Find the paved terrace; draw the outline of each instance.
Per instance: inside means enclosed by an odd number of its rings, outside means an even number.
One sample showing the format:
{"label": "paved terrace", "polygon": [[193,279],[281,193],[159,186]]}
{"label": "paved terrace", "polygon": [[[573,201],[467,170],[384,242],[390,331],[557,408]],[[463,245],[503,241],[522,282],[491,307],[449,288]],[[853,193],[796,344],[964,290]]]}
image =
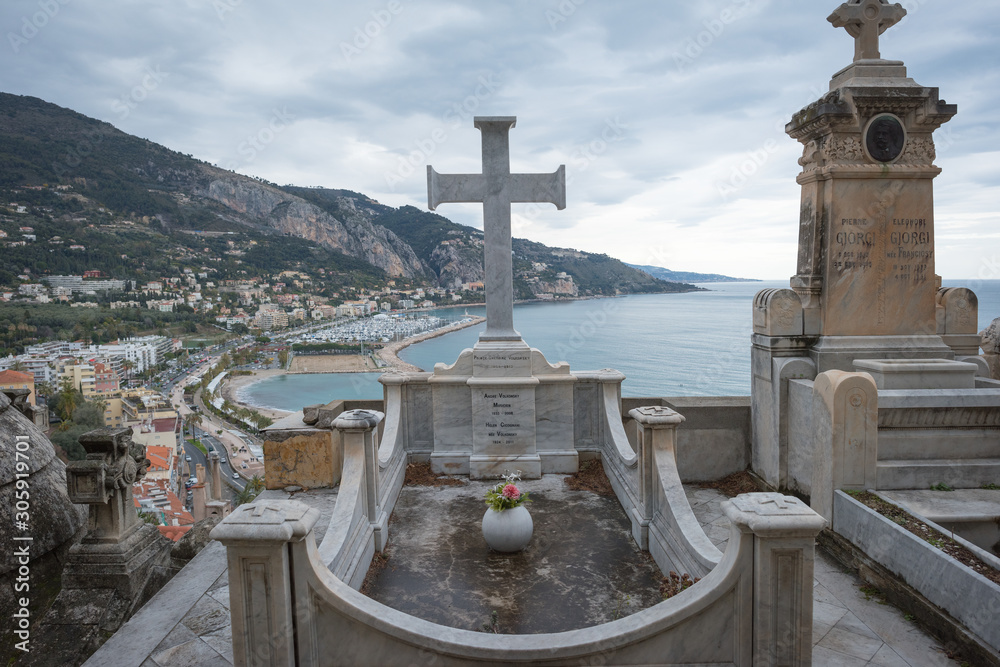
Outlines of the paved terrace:
{"label": "paved terrace", "polygon": [[[390,606],[449,626],[478,629],[491,623],[494,610],[500,632],[536,633],[589,626],[635,612],[658,601],[658,573],[650,558],[636,549],[629,535],[628,522],[616,499],[564,488],[562,475],[548,475],[542,480],[525,482],[525,487],[537,500],[529,506],[536,526],[532,544],[523,554],[495,555],[486,548],[479,532],[485,484],[473,482],[461,487],[405,487],[393,514],[388,563],[371,585],[370,595]],[[225,548],[213,542],[85,664],[89,667],[224,667],[232,664],[232,655]],[[887,667],[953,665],[931,637],[906,620],[901,612],[861,593],[862,582],[818,550],[815,570],[814,605],[814,664],[818,666],[876,666]],[[717,491],[686,486],[687,497],[711,540],[724,551],[730,527],[719,506],[725,498]],[[335,489],[294,493],[294,498],[317,508],[323,515],[317,526],[317,541],[321,540],[336,500]],[[289,499],[292,494],[267,490],[264,498]]]}

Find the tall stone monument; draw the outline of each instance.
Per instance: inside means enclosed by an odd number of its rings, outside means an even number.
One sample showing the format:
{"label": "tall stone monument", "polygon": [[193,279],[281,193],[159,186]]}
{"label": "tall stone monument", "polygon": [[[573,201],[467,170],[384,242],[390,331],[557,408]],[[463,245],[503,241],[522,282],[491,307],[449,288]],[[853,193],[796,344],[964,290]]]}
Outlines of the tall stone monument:
{"label": "tall stone monument", "polygon": [[473,124],[482,132],[482,174],[440,174],[428,165],[429,209],[434,210],[444,202],[482,202],[484,212],[487,325],[473,349],[464,351],[454,366],[437,365],[432,378],[435,445],[430,459],[436,472],[469,473],[472,478],[496,477],[506,470],[520,470],[525,478],[538,478],[542,472],[575,472],[579,460],[573,444],[573,378],[567,364],[549,365],[540,352],[529,347],[513,327],[513,295],[511,203],[554,203],[559,210],[565,208],[565,166],[550,174],[511,174],[509,152],[509,132],[515,125],[515,117],[476,117]]}
{"label": "tall stone monument", "polygon": [[879,0],[853,0],[840,6],[828,19],[834,26],[846,28],[856,41],[854,62],[833,76],[829,94],[795,115],[785,131],[805,146],[797,181],[802,186],[797,272],[790,285],[803,301],[804,335],[818,338],[811,351],[820,372],[834,368],[849,370],[854,357],[944,358],[953,356],[936,333],[936,293],[940,282],[935,274],[933,180],[942,171],[932,163],[936,157],[933,133],[957,113],[957,107],[939,99],[938,89],[921,86],[908,77],[904,62],[881,59],[878,37],[907,14],[901,5]]}
{"label": "tall stone monument", "polygon": [[[975,390],[977,365],[959,362],[976,351],[967,334],[974,334],[976,296],[967,290],[954,294],[941,290],[935,267],[933,182],[942,170],[935,165],[934,132],[957,113],[957,107],[941,101],[937,88],[925,87],[908,77],[904,62],[881,58],[880,36],[907,15],[904,7],[883,0],[849,0],[834,11],[828,20],[837,28],[844,28],[856,40],[854,61],[832,77],[829,93],[793,116],[785,131],[804,146],[800,174],[801,198],[797,268],[789,289],[765,290],[754,299],[753,376],[754,467],[772,486],[808,492],[813,447],[823,451],[826,445],[811,442],[811,405],[834,406],[837,383],[827,377],[828,395],[814,401],[802,394],[802,384],[829,372],[863,374],[865,387],[843,392],[845,414],[837,407],[831,433],[840,433],[837,419],[846,420],[842,435],[846,456],[874,460],[876,424],[869,423],[876,410],[877,391],[888,389],[923,391],[956,387]],[[876,479],[873,462],[865,475],[856,475],[860,488]],[[883,460],[881,479],[889,479],[889,463]]]}

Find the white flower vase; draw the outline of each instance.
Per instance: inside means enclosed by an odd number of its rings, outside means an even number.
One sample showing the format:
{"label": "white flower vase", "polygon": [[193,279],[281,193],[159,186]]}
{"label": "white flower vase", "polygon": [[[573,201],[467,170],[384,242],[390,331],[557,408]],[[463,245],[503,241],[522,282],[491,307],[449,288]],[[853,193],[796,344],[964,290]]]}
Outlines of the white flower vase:
{"label": "white flower vase", "polygon": [[511,553],[523,550],[529,544],[533,531],[533,521],[527,509],[523,504],[514,508],[497,512],[491,508],[486,511],[482,523],[482,533],[488,545],[495,551],[506,553]]}

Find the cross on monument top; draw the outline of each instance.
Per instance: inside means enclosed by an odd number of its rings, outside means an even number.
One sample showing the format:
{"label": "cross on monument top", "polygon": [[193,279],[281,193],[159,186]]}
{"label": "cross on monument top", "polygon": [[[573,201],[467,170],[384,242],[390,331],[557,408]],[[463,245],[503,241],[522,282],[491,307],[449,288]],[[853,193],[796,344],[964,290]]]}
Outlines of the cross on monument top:
{"label": "cross on monument top", "polygon": [[439,174],[428,164],[428,199],[430,211],[443,203],[483,203],[485,244],[484,253],[487,312],[487,329],[480,336],[480,341],[521,341],[521,336],[513,327],[513,295],[511,217],[510,204],[515,203],[553,203],[560,210],[565,209],[565,166],[550,174],[512,174],[510,169],[509,148],[509,131],[516,125],[516,117],[474,117],[474,125],[482,133],[482,174]]}
{"label": "cross on monument top", "polygon": [[856,41],[855,62],[863,60],[880,60],[879,39],[881,34],[907,16],[907,10],[899,3],[889,4],[888,0],[849,0],[834,11],[828,18],[835,28],[845,28]]}

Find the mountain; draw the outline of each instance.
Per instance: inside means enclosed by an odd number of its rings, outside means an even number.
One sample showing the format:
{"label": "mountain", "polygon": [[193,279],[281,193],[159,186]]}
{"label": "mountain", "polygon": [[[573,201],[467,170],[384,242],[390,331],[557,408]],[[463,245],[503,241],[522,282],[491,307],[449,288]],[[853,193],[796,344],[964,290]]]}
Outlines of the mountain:
{"label": "mountain", "polygon": [[757,279],[737,278],[717,274],[705,274],[690,272],[685,272],[673,271],[665,268],[653,266],[628,264],[631,267],[641,271],[661,280],[691,283],[738,282],[761,282]]}
{"label": "mountain", "polygon": [[[35,98],[0,93],[0,204],[10,201],[28,207],[40,240],[72,236],[76,246],[86,246],[86,261],[58,244],[47,248],[6,244],[11,267],[43,266],[40,272],[77,271],[84,266],[126,279],[127,266],[150,273],[167,259],[161,252],[168,238],[173,262],[185,256],[195,265],[207,261],[199,255],[212,255],[219,271],[246,275],[250,269],[267,270],[285,256],[301,268],[329,262],[330,271],[345,280],[351,275],[369,280],[401,279],[408,283],[457,289],[483,280],[483,232],[412,207],[391,208],[357,192],[278,185],[231,172],[120,131],[111,125]],[[689,291],[695,287],[659,280],[609,257],[546,246],[521,239],[515,240],[518,297],[600,295],[634,292]],[[118,226],[118,237],[144,259],[140,263],[100,235]],[[17,231],[15,218],[6,218],[6,231]]]}

